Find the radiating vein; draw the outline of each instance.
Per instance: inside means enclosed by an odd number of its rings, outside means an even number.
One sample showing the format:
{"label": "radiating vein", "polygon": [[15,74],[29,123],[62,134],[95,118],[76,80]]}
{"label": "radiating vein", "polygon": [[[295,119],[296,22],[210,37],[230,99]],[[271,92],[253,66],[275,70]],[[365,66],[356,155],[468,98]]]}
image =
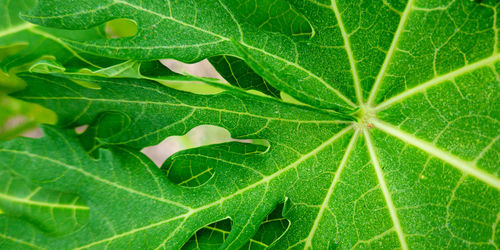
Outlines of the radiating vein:
{"label": "radiating vein", "polygon": [[205,205],[195,208],[184,214],[178,215],[174,217],[148,225],[125,232],[122,233],[109,238],[103,239],[78,248],[76,249],[81,249],[86,248],[110,241],[114,240],[118,238],[130,235],[141,231],[150,229],[159,226],[163,225],[168,222],[179,219],[188,217],[194,214],[207,209],[218,205],[223,203],[228,200],[244,193],[256,187],[261,185],[266,184],[282,175],[284,173],[295,168],[302,163],[308,159],[316,155],[327,147],[352,130],[352,126],[350,126],[345,128],[317,147],[308,153],[300,157],[300,158],[276,172],[263,178],[262,179],[231,194],[220,199]]}
{"label": "radiating vein", "polygon": [[371,137],[370,132],[366,129],[363,130],[365,139],[373,166],[374,166],[379,184],[384,197],[392,220],[394,225],[394,228],[398,236],[402,249],[406,250],[408,248],[403,231],[400,224],[399,219],[397,215],[397,210],[392,200],[391,194],[388,188],[385,180],[383,171],[379,163]]}
{"label": "radiating vein", "polygon": [[333,120],[305,120],[303,121],[298,119],[296,120],[289,119],[276,117],[271,117],[258,115],[251,113],[247,113],[229,110],[223,109],[200,106],[189,105],[185,104],[180,104],[161,102],[134,100],[107,99],[99,98],[73,97],[74,96],[62,97],[40,97],[36,96],[32,97],[24,96],[21,98],[28,100],[83,100],[99,102],[109,102],[124,103],[147,104],[167,106],[181,106],[189,108],[204,110],[208,110],[235,114],[264,119],[267,120],[274,120],[286,122],[290,122],[303,124],[307,123],[330,124],[347,124],[351,121]]}
{"label": "radiating vein", "polygon": [[[277,60],[281,61],[302,71],[306,73],[317,80],[327,88],[333,92],[343,100],[349,105],[353,107],[358,107],[350,99],[345,96],[339,91],[333,87],[323,79],[305,68],[295,63],[259,48],[254,47],[243,42],[240,43],[249,49],[257,50],[259,52],[272,57]],[[169,20],[177,23],[183,26],[191,28],[218,38],[221,39],[215,42],[217,43],[224,41],[230,41],[231,39],[222,35],[213,32],[182,21],[170,16],[165,15],[142,7],[125,1],[119,0],[114,0],[114,3],[119,4],[125,5],[130,7],[150,14],[155,15],[163,19]],[[355,81],[358,81],[358,87],[359,85],[359,81],[354,66],[353,69],[353,75],[355,75]],[[352,55],[352,52],[350,52],[350,47],[346,45],[349,49],[348,53],[351,59]],[[186,48],[188,45],[178,45],[178,47]],[[85,46],[100,46],[89,44]],[[109,49],[109,44],[105,46]],[[233,20],[239,25],[233,17]],[[125,47],[117,47],[117,49]],[[239,30],[241,36],[241,32],[243,31]]]}
{"label": "radiating vein", "polygon": [[374,126],[378,129],[418,148],[426,152],[431,155],[436,157],[446,162],[467,174],[468,174],[484,182],[489,185],[494,187],[500,190],[500,180],[494,176],[476,167],[473,162],[469,162],[462,159],[450,153],[443,150],[432,144],[403,131],[398,128],[377,119],[373,119],[372,122]]}
{"label": "radiating vein", "polygon": [[338,182],[349,157],[353,150],[355,146],[357,140],[359,136],[359,130],[356,130],[355,134],[353,135],[336,172],[333,180],[324,199],[317,216],[313,224],[313,226],[308,236],[305,241],[304,249],[312,248],[312,240],[322,218],[324,212],[328,207],[328,205],[333,194],[333,192]]}
{"label": "radiating vein", "polygon": [[35,34],[42,36],[55,42],[59,44],[65,48],[67,50],[74,56],[80,60],[92,66],[100,69],[101,67],[92,63],[84,58],[77,52],[67,44],[65,43],[60,39],[48,33],[38,29],[31,27],[29,31]]}
{"label": "radiating vein", "polygon": [[446,74],[440,76],[421,84],[416,87],[407,90],[381,103],[375,107],[375,110],[378,111],[382,110],[408,97],[425,90],[430,87],[439,84],[448,80],[452,80],[456,77],[463,74],[477,69],[482,67],[487,66],[493,65],[496,61],[500,60],[500,54],[494,54],[494,55],[471,64],[465,66],[459,69]]}
{"label": "radiating vein", "polygon": [[18,203],[35,206],[54,208],[63,209],[85,210],[89,210],[90,209],[86,206],[70,204],[63,204],[44,202],[40,201],[36,201],[26,198],[21,198],[15,197],[10,195],[0,194],[0,200],[5,200],[9,202]]}
{"label": "radiating vein", "polygon": [[172,221],[187,217],[184,215],[186,214],[174,217],[155,223],[142,227],[138,228],[122,233],[113,236],[105,239],[93,242],[87,245],[82,246],[75,248],[75,250],[80,249],[85,249],[107,242],[130,235],[132,235],[135,233],[145,230],[160,226]]}
{"label": "radiating vein", "polygon": [[338,23],[344,42],[345,47],[348,57],[351,69],[351,71],[353,78],[356,95],[358,102],[359,106],[363,104],[363,96],[362,92],[358,72],[357,74],[356,64],[353,52],[352,53],[351,46],[349,40],[349,36],[346,31],[343,23],[342,18],[337,6],[336,1],[337,0],[332,0],[331,5]]}
{"label": "radiating vein", "polygon": [[397,47],[398,42],[403,32],[405,25],[410,13],[414,0],[409,0],[405,9],[402,15],[391,45],[386,56],[382,66],[378,74],[367,101],[367,105],[372,105],[377,92],[382,82],[382,80],[386,72],[391,60],[394,53]]}
{"label": "radiating vein", "polygon": [[306,73],[311,77],[317,80],[324,86],[328,89],[330,90],[340,98],[346,103],[352,107],[357,107],[357,105],[353,103],[350,99],[345,96],[338,90],[334,88],[327,82],[323,79],[312,72],[295,63],[283,58],[256,47],[254,47],[245,43],[241,43],[241,44],[249,49],[255,50],[260,52],[261,53],[271,57],[284,63]]}
{"label": "radiating vein", "polygon": [[308,159],[316,155],[327,147],[329,146],[341,137],[347,133],[352,130],[352,126],[350,126],[345,128],[336,134],[316,148],[308,153],[301,156],[300,158],[276,172],[271,175],[266,176],[259,181],[244,188],[240,189],[236,192],[217,201],[207,205],[194,209],[197,210],[201,210],[207,208],[205,207],[210,207],[223,202],[231,198],[241,194],[248,190],[265,183],[268,183],[281,175],[286,172],[296,167]]}
{"label": "radiating vein", "polygon": [[78,167],[70,165],[60,161],[43,156],[27,152],[7,149],[0,149],[0,152],[6,152],[21,155],[25,155],[32,158],[36,158],[42,160],[47,161],[60,166],[80,173],[99,182],[115,187],[115,188],[123,190],[127,192],[146,197],[150,199],[156,200],[176,206],[183,208],[187,210],[192,210],[183,204],[169,200],[158,197],[145,193],[123,186],[119,184],[100,177],[86,171]]}
{"label": "radiating vein", "polygon": [[125,1],[119,0],[114,0],[114,3],[121,4],[147,13],[155,15],[163,19],[166,19],[171,21],[176,22],[182,25],[199,31],[219,38],[225,40],[229,41],[230,39],[210,31],[185,22],[179,20],[173,17],[164,15],[160,13],[144,8],[141,6],[136,5]]}
{"label": "radiating vein", "polygon": [[44,19],[60,19],[75,16],[87,14],[92,13],[94,13],[100,10],[108,9],[109,8],[116,4],[117,3],[108,3],[110,4],[99,6],[100,7],[95,7],[92,9],[86,9],[81,11],[68,13],[59,15],[49,16],[34,16],[21,13],[20,16],[22,17],[39,19],[43,20]]}

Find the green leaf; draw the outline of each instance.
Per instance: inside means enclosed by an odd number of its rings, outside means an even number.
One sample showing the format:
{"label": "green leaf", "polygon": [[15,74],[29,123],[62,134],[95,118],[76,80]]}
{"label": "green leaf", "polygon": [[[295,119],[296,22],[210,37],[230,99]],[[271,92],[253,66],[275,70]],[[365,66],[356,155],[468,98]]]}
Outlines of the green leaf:
{"label": "green leaf", "polygon": [[[64,40],[70,37],[81,42],[88,40],[103,39],[107,38],[103,25],[87,30],[70,31],[58,29],[44,28],[24,21],[19,18],[19,13],[30,9],[35,5],[35,1],[29,0],[12,1],[6,0],[1,0],[0,5],[3,9],[3,16],[6,20],[0,26],[0,69],[7,73],[28,70],[32,72],[44,73],[63,72],[85,74],[94,74],[109,77],[132,77],[136,78],[159,77],[171,77],[177,75],[164,67],[160,67],[161,62],[139,62],[130,60],[125,62],[86,53],[71,47]],[[116,22],[112,21],[109,26],[113,28]],[[124,30],[115,32],[128,32]]]}
{"label": "green leaf", "polygon": [[[264,77],[273,86],[290,94],[302,102],[322,107],[340,110],[353,110],[357,108],[353,86],[353,76],[349,71],[348,54],[342,39],[332,38],[332,35],[340,35],[340,29],[331,27],[337,23],[334,11],[311,2],[305,6],[294,7],[281,0],[272,2],[260,0],[265,5],[285,6],[294,13],[300,13],[300,8],[312,8],[306,11],[321,12],[318,20],[307,20],[315,34],[310,40],[307,36],[289,36],[247,21],[248,12],[238,11],[244,1],[205,1],[198,3],[191,1],[175,1],[161,7],[150,3],[139,5],[133,2],[121,1],[86,1],[85,5],[76,6],[69,3],[61,3],[48,0],[41,0],[37,8],[26,14],[22,15],[25,19],[38,24],[62,28],[79,29],[92,26],[113,18],[125,17],[134,19],[138,24],[138,34],[133,37],[108,40],[100,39],[84,43],[65,40],[77,48],[117,58],[138,59],[138,60],[151,59],[172,58],[187,62],[194,62],[204,58],[223,54],[241,57],[260,58],[249,65]],[[293,27],[295,19],[284,18],[282,26]],[[335,65],[335,67],[321,67],[318,60]],[[206,17],[201,21],[195,21],[197,16]],[[272,71],[264,73],[263,67]],[[291,81],[291,74],[298,77]],[[83,23],[82,18],[92,21]],[[326,20],[332,20],[327,25]],[[397,16],[392,12],[393,18]]]}
{"label": "green leaf", "polygon": [[[162,167],[170,181],[181,186],[192,187],[198,186],[208,181],[214,174],[213,162],[215,158],[208,156],[203,153],[208,147],[210,151],[215,151],[223,154],[229,150],[234,153],[247,156],[258,155],[266,150],[265,146],[249,144],[244,145],[235,142],[217,145],[183,151],[172,156],[167,160]],[[277,208],[266,217],[256,233],[243,248],[263,248],[267,247],[283,234],[289,225],[288,221],[282,217],[283,204],[279,204]],[[195,235],[183,246],[183,249],[217,249],[224,243],[232,228],[231,221],[227,219],[207,226],[197,231]]]}
{"label": "green leaf", "polygon": [[25,11],[35,6],[35,0],[21,0],[17,1],[1,0],[0,5],[2,9],[0,13],[1,18],[0,25],[0,70],[7,73],[14,69],[34,62],[40,59],[52,59],[68,68],[72,68],[79,69],[85,67],[93,69],[97,69],[111,65],[116,63],[117,61],[85,53],[70,47],[63,40],[70,37],[80,41],[97,39],[106,37],[102,27],[97,27],[90,30],[69,32],[65,30],[46,28],[40,27],[24,21],[19,18],[19,13]]}
{"label": "green leaf", "polygon": [[42,188],[38,185],[34,185],[6,171],[0,172],[0,206],[3,211],[11,216],[21,218],[30,222],[41,230],[51,235],[55,236],[69,233],[85,226],[88,220],[89,211],[89,207],[77,196],[65,193],[55,192]]}
{"label": "green leaf", "polygon": [[[84,43],[69,39],[63,41],[79,49],[102,56],[130,60],[152,60],[166,57],[191,62],[222,55],[237,57],[275,88],[310,106],[290,104],[278,99],[249,93],[227,85],[221,93],[202,95],[175,90],[151,80],[76,74],[17,74],[29,86],[14,96],[54,109],[59,117],[58,126],[69,128],[87,124],[91,125],[82,136],[61,128],[47,127],[43,139],[20,138],[0,143],[0,168],[52,192],[66,192],[82,198],[89,207],[89,222],[81,229],[59,237],[48,236],[27,221],[12,216],[6,209],[0,218],[0,245],[8,247],[75,248],[154,248],[177,249],[182,247],[261,248],[257,241],[276,249],[393,248],[411,249],[462,248],[497,249],[500,245],[500,81],[499,4],[495,0],[473,1],[320,1],[278,0],[237,1],[232,0],[178,1],[87,0],[76,3],[68,1],[40,0],[37,8],[23,15],[27,20],[47,26],[71,29],[89,28],[117,18],[133,19],[139,26],[135,37],[91,40]],[[184,134],[198,125],[215,125],[227,129],[235,139],[265,139],[269,146],[233,142],[190,149],[174,155],[159,169],[139,151],[170,136]],[[284,203],[280,218],[289,222],[289,226],[265,230],[266,218]],[[86,88],[77,82],[99,85],[99,89]],[[264,10],[296,14],[284,17]],[[264,241],[263,234],[274,236]],[[262,25],[269,18],[271,25]]]}
{"label": "green leaf", "polygon": [[[265,218],[256,234],[249,241],[246,245],[241,248],[245,249],[265,249],[278,238],[288,228],[288,221],[281,216],[283,206],[279,205],[267,218]],[[231,224],[229,219],[227,219],[207,226],[199,230],[183,247],[183,249],[217,249],[221,247],[229,234],[231,230]]]}
{"label": "green leaf", "polygon": [[[19,12],[25,11],[35,6],[36,1],[28,0],[11,1],[7,0],[0,0],[0,118],[0,139],[6,139],[14,137],[36,127],[40,123],[54,124],[57,119],[53,113],[40,107],[3,96],[23,88],[27,84],[14,74],[25,71],[41,73],[56,73],[94,75],[109,77],[122,77],[154,79],[160,81],[165,84],[180,83],[184,84],[194,82],[198,80],[176,74],[169,70],[157,61],[139,62],[131,60],[122,61],[86,53],[71,47],[62,40],[70,37],[79,41],[108,38],[103,25],[89,30],[71,31],[40,27],[24,21],[19,18]],[[125,34],[130,31],[112,26],[124,21],[120,20],[113,20],[108,26],[116,33]],[[13,127],[6,122],[10,119],[17,119],[22,118],[26,120]],[[82,86],[98,89],[99,86],[79,81]]]}
{"label": "green leaf", "polygon": [[[260,154],[249,157],[240,153],[245,145],[239,143],[219,146],[219,150],[214,151],[210,148],[199,149],[199,154],[224,153],[226,160],[221,162],[217,159],[211,159],[213,163],[219,162],[214,170],[218,175],[205,185],[196,188],[182,187],[174,184],[144,156],[130,149],[114,147],[113,151],[101,150],[100,159],[96,161],[87,156],[77,141],[71,138],[71,133],[47,128],[45,138],[38,140],[20,138],[2,145],[0,157],[7,159],[16,156],[16,162],[25,164],[16,165],[15,170],[27,178],[38,183],[44,187],[75,192],[88,202],[90,209],[90,220],[87,227],[68,236],[62,236],[55,239],[46,237],[42,234],[34,235],[32,244],[47,248],[105,246],[117,248],[126,245],[133,247],[141,246],[174,248],[179,247],[200,227],[230,216],[233,222],[232,233],[224,244],[226,247],[242,245],[254,234],[261,222],[283,198],[281,188],[292,185],[297,176],[294,167],[298,162],[280,170],[270,164],[262,164],[269,156],[265,154]],[[69,154],[67,158],[62,160],[59,149],[61,143],[65,144]],[[138,235],[156,235],[166,234],[166,237],[159,237],[137,238]],[[2,163],[1,169],[12,169],[10,165]],[[26,171],[36,166],[44,166],[36,171]],[[340,137],[346,133],[345,129],[336,137]],[[110,194],[122,198],[110,199]],[[256,208],[248,211],[247,206]],[[149,208],[146,213],[144,206]],[[142,167],[137,169],[139,163]]]}
{"label": "green leaf", "polygon": [[237,58],[226,56],[219,56],[208,59],[210,62],[224,78],[231,84],[243,89],[250,89],[257,90],[265,94],[279,98],[280,92],[270,85],[261,77],[252,70],[244,61]]}
{"label": "green leaf", "polygon": [[[251,94],[236,90],[229,90],[216,95],[195,95],[165,87],[153,81],[120,78],[112,79],[78,75],[63,75],[53,76],[34,74],[21,74],[22,78],[31,85],[24,90],[16,93],[16,97],[36,103],[53,110],[57,110],[59,126],[76,126],[90,124],[103,112],[118,112],[124,115],[123,121],[129,121],[113,133],[108,134],[106,138],[99,137],[100,143],[112,145],[122,144],[139,149],[159,143],[166,137],[172,135],[183,135],[196,126],[203,124],[210,124],[224,127],[230,131],[233,138],[245,139],[265,139],[283,143],[284,138],[278,135],[266,136],[261,135],[263,128],[271,128],[290,131],[291,134],[298,130],[314,127],[324,124],[324,129],[328,130],[350,122],[352,118],[342,114],[307,107],[284,103],[275,99]],[[74,80],[99,85],[101,89],[90,89],[76,84]],[[308,144],[295,137],[285,139],[302,144]],[[50,94],[43,90],[51,89]],[[157,114],[169,114],[163,116]]]}

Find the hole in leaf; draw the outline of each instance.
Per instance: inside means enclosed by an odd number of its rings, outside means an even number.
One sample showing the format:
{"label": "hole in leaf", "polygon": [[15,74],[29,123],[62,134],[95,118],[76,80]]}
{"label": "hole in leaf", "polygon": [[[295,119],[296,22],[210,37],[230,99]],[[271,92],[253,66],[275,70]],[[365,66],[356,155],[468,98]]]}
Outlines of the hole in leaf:
{"label": "hole in leaf", "polygon": [[82,134],[88,129],[89,125],[81,125],[83,126],[76,127],[75,130],[76,134],[80,135]]}
{"label": "hole in leaf", "polygon": [[[99,115],[92,123],[90,126],[85,127],[85,125],[81,127],[75,129],[82,145],[89,155],[95,158],[99,157],[98,156],[98,149],[103,146],[103,141],[107,138],[111,137],[120,133],[130,124],[130,120],[129,116],[123,113],[119,112],[104,112]],[[78,130],[85,131],[78,134]]]}
{"label": "hole in leaf", "polygon": [[138,30],[138,26],[136,22],[133,20],[120,18],[122,19],[117,19],[107,22],[105,27],[106,33],[109,38],[122,38],[131,37],[136,35]]}
{"label": "hole in leaf", "polygon": [[[242,154],[246,157],[251,157],[251,154],[260,154],[266,152],[269,148],[269,144],[267,140],[250,140],[252,139],[239,140],[231,138],[229,131],[220,127],[209,125],[202,125],[194,128],[183,136],[173,136],[169,137],[161,143],[155,146],[145,148],[141,151],[147,156],[164,171],[170,181],[181,186],[190,187],[196,187],[205,183],[214,175],[216,167],[229,168],[235,165],[239,166],[243,163]],[[223,157],[228,157],[227,161],[221,163],[217,160]]]}
{"label": "hole in leaf", "polygon": [[39,129],[37,129],[38,124],[55,124],[57,120],[57,115],[52,111],[40,105],[26,102],[7,96],[2,96],[0,92],[0,140],[11,139],[17,136],[23,135],[28,137],[39,138],[43,136],[43,132]]}
{"label": "hole in leaf", "polygon": [[[225,78],[216,70],[212,64],[213,63],[219,63],[213,58],[224,58],[224,57],[221,56],[212,58],[212,62],[207,59],[193,64],[188,64],[172,59],[161,60],[161,63],[166,66],[170,70],[178,74],[189,75],[205,78],[211,78],[216,79],[215,81],[222,84],[229,84]],[[261,91],[268,91],[269,87],[274,92],[270,96],[275,96],[279,95],[279,91],[270,86],[262,86],[262,79],[254,73],[250,74],[248,66],[246,66],[243,70],[248,71],[240,74],[246,77],[236,79],[232,79],[234,85],[253,94],[261,96],[269,96],[269,93],[265,93]],[[221,89],[202,81],[164,80],[159,80],[159,82],[167,86],[179,90],[204,95],[216,94],[225,91]],[[228,66],[226,64],[226,69],[221,69],[222,65],[217,67],[227,77],[234,77],[232,70],[238,69],[238,65]],[[245,63],[239,59],[238,59],[227,56],[225,58],[232,58],[232,64],[237,60]],[[238,84],[234,84],[234,82],[238,82]]]}
{"label": "hole in leaf", "polygon": [[[161,66],[166,68],[164,69],[159,69],[157,65],[141,65],[141,74],[155,78],[158,74],[169,75],[164,72],[164,70],[169,72],[172,76],[167,79],[157,79],[157,81],[166,86],[172,88],[182,91],[189,92],[197,94],[206,95],[216,94],[221,92],[224,90],[208,84],[202,80],[194,81],[191,79],[187,80],[182,76],[187,74],[198,77],[206,77],[215,78],[222,80],[222,78],[208,62],[207,60],[202,61],[194,64],[186,64],[176,60],[169,59],[159,61]],[[224,81],[219,82],[224,83]]]}
{"label": "hole in leaf", "polygon": [[229,132],[223,128],[211,125],[201,125],[194,128],[184,135],[182,136],[170,136],[160,143],[154,146],[144,148],[141,152],[148,156],[159,167],[164,163],[166,159],[175,153],[183,150],[213,144],[217,144],[232,141],[239,141],[245,143],[251,143],[253,140],[240,140],[232,139]]}
{"label": "hole in leaf", "polygon": [[284,204],[280,203],[266,218],[262,223],[256,233],[248,243],[242,248],[245,249],[252,249],[255,247],[260,248],[269,246],[281,237],[285,233],[289,226],[290,222],[282,216]]}
{"label": "hole in leaf", "polygon": [[[216,171],[221,171],[222,176],[236,168],[242,168],[246,161],[252,161],[251,157],[266,151],[268,147],[252,143],[238,141],[226,142],[228,143],[216,144],[187,150],[179,152],[168,158],[161,168],[171,181],[181,186],[192,187],[200,186],[208,181],[214,175]],[[256,166],[250,166],[244,168],[246,172],[250,168],[255,168]],[[241,178],[248,180],[248,178]]]}
{"label": "hole in leaf", "polygon": [[34,138],[38,139],[44,137],[44,133],[42,129],[40,128],[34,128],[34,129],[27,131],[22,134],[23,137]]}
{"label": "hole in leaf", "polygon": [[222,76],[217,72],[207,59],[201,61],[196,63],[190,64],[185,63],[172,59],[166,59],[161,61],[164,65],[174,72],[181,74],[188,74],[200,77],[216,78],[217,79],[224,80]]}
{"label": "hole in leaf", "polygon": [[0,126],[0,140],[8,140],[14,138],[18,136],[22,136],[32,138],[39,138],[43,137],[43,133],[41,129],[37,127],[38,123],[32,119],[24,116],[16,116],[8,119],[5,123]]}
{"label": "hole in leaf", "polygon": [[220,221],[206,226],[196,232],[185,244],[181,249],[185,250],[198,249],[216,249],[224,243],[231,230],[232,226],[232,221],[229,219],[225,219]]}
{"label": "hole in leaf", "polygon": [[[268,247],[282,236],[289,226],[289,221],[282,216],[283,207],[283,203],[280,203],[266,218],[262,223],[256,233],[241,249],[251,249],[255,248],[259,249]],[[182,248],[186,250],[195,249],[217,249],[223,244],[231,231],[232,222],[229,218],[221,221],[211,224],[197,231],[186,243]]]}

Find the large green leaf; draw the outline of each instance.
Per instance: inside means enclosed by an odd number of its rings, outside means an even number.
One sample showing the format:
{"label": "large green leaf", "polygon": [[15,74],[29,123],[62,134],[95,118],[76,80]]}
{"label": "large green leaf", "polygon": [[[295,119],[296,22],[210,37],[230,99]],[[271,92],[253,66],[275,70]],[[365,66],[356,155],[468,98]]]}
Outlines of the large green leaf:
{"label": "large green leaf", "polygon": [[[34,6],[35,1],[31,0],[20,0],[16,1],[4,0],[0,0],[0,139],[4,139],[13,137],[35,127],[39,123],[54,123],[56,119],[55,115],[37,106],[4,96],[5,94],[19,89],[24,88],[25,83],[13,74],[26,69],[33,63],[38,60],[43,60],[47,61],[58,60],[70,67],[78,63],[80,67],[96,68],[99,62],[91,63],[89,60],[96,57],[75,50],[66,45],[61,39],[63,35],[68,33],[68,31],[37,27],[20,19],[19,12],[24,11]],[[98,28],[88,31],[77,31],[73,33],[73,38],[82,37],[87,37],[91,39],[102,37],[103,33]],[[6,123],[9,119],[24,117],[23,122],[17,122],[13,127]],[[107,60],[111,62],[117,60]]]}
{"label": "large green leaf", "polygon": [[[66,41],[78,48],[118,58],[149,59],[173,58],[188,62],[196,61],[208,57],[222,54],[242,56],[241,49],[254,58],[259,58],[251,66],[261,72],[264,77],[279,90],[285,91],[303,102],[323,107],[347,110],[356,110],[354,89],[352,83],[353,75],[349,70],[348,54],[340,36],[341,30],[335,26],[336,20],[334,10],[322,7],[311,2],[307,4],[311,11],[323,13],[316,15],[318,20],[307,20],[314,34],[310,36],[291,36],[275,32],[253,22],[247,22],[248,11],[238,11],[244,1],[171,1],[167,4],[156,5],[152,2],[145,2],[139,5],[134,1],[87,1],[83,4],[75,6],[69,2],[51,1],[41,0],[37,8],[22,17],[38,24],[63,28],[80,29],[101,23],[114,18],[133,18],[138,24],[138,33],[135,37],[108,40],[102,39],[84,43],[73,41]],[[307,6],[294,7],[283,0],[272,1],[258,0],[257,4],[280,6],[285,10],[299,13],[298,8],[306,8]],[[284,18],[281,25],[294,26],[296,18]],[[335,67],[322,67],[318,60]],[[374,20],[381,23],[386,20],[379,18]],[[387,36],[387,47],[391,36]],[[292,81],[291,76],[299,77]],[[84,19],[91,22],[80,22]],[[200,15],[205,18],[199,20]]]}
{"label": "large green leaf", "polygon": [[[164,78],[168,80],[187,80],[164,67],[160,67],[161,63],[156,61],[146,62],[139,62],[131,60],[123,61],[88,53],[71,47],[65,40],[70,38],[84,43],[88,40],[103,39],[111,39],[110,35],[106,34],[105,25],[100,25],[92,29],[71,31],[58,29],[41,27],[20,19],[19,14],[34,7],[36,0],[22,0],[16,1],[0,0],[1,13],[0,32],[0,70],[7,74],[27,70],[34,72],[66,72],[84,74],[93,74],[110,77],[124,77],[147,78],[153,76]],[[0,92],[4,92],[2,84],[12,85],[16,83],[14,78],[10,79],[0,79]]]}
{"label": "large green leaf", "polygon": [[[67,39],[68,44],[89,52],[126,60],[174,58],[189,62],[220,55],[237,56],[277,89],[293,96],[312,107],[300,106],[230,88],[216,95],[198,95],[174,90],[147,80],[60,74],[18,74],[29,86],[14,96],[52,108],[59,116],[59,127],[92,124],[87,133],[78,136],[70,130],[48,127],[43,139],[20,138],[0,144],[0,169],[52,192],[67,192],[83,199],[89,208],[89,223],[79,230],[57,237],[42,233],[38,226],[12,216],[6,208],[0,220],[0,243],[8,247],[77,248],[168,248],[218,246],[223,248],[262,247],[252,243],[263,231],[264,219],[284,202],[282,216],[290,223],[283,235],[278,235],[284,227],[277,227],[267,245],[276,248],[473,248],[496,249],[500,246],[500,83],[499,4],[495,1],[321,1],[277,0],[238,1],[230,0],[180,1],[87,0],[76,3],[68,1],[40,0],[38,8],[24,15],[27,20],[53,27],[75,29],[91,27],[116,18],[129,18],[138,22],[138,34],[132,38],[104,39],[83,43]],[[234,139],[266,139],[270,147],[233,142],[188,150],[174,155],[159,170],[139,150],[172,135],[181,135],[201,124],[221,126],[229,131]],[[249,13],[263,9],[280,11],[293,17],[278,19],[276,13],[259,13],[248,20]],[[290,30],[262,25],[262,16]],[[99,85],[101,89],[88,89],[76,83],[81,81]],[[342,115],[330,109],[351,113]],[[300,25],[293,26],[294,17]]]}
{"label": "large green leaf", "polygon": [[[15,94],[19,98],[40,104],[57,112],[60,126],[74,126],[90,124],[100,115],[109,116],[109,112],[123,114],[122,125],[112,132],[100,135],[99,139],[103,144],[125,145],[139,149],[159,143],[167,136],[184,134],[197,125],[206,124],[221,126],[229,130],[234,138],[265,139],[282,143],[286,140],[299,144],[308,145],[302,139],[290,135],[310,128],[329,130],[352,120],[349,116],[324,110],[284,103],[272,98],[259,96],[236,90],[229,90],[216,95],[195,95],[165,87],[153,81],[120,78],[111,79],[77,75],[66,75],[52,76],[37,74],[21,74],[22,79],[29,82],[29,87]],[[273,127],[277,131],[289,131],[285,137],[282,133],[273,133],[262,137],[263,129]],[[84,82],[100,87],[95,89],[84,87],[76,82]],[[102,117],[103,123],[113,123],[113,119]],[[46,89],[51,89],[48,94]]]}
{"label": "large green leaf", "polygon": [[[26,22],[19,18],[19,13],[34,8],[36,1],[32,0],[22,0],[16,1],[0,0],[0,139],[11,138],[35,127],[40,123],[55,123],[56,117],[50,111],[44,110],[37,106],[14,99],[6,97],[5,94],[21,89],[25,86],[25,82],[14,74],[24,71],[47,73],[54,72],[64,72],[70,74],[91,74],[110,77],[153,78],[167,84],[190,83],[198,80],[176,74],[165,67],[158,61],[139,62],[132,60],[123,61],[95,55],[70,47],[64,40],[70,38],[83,42],[87,40],[104,39],[110,37],[105,30],[105,24],[91,29],[71,31],[42,27]],[[6,120],[23,117],[24,121],[14,126],[7,126]],[[119,33],[121,27],[116,27],[111,33]],[[97,87],[80,82],[85,86],[92,88]],[[108,30],[113,26],[107,25]]]}
{"label": "large green leaf", "polygon": [[62,39],[70,37],[77,40],[83,41],[87,39],[92,40],[106,37],[105,32],[101,26],[90,30],[69,32],[64,30],[40,27],[24,21],[19,18],[19,13],[25,11],[35,6],[36,1],[32,0],[20,0],[16,1],[4,0],[0,0],[0,17],[0,69],[6,73],[13,69],[36,61],[42,58],[50,58],[69,68],[81,68],[85,67],[93,69],[97,69],[117,63],[117,60],[112,60],[80,51],[70,47]]}

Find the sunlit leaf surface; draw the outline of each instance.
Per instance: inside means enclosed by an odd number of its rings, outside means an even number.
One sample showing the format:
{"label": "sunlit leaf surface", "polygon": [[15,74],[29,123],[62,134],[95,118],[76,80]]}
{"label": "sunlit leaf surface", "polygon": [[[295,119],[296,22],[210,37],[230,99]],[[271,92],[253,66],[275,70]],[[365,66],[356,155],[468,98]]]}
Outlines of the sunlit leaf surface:
{"label": "sunlit leaf surface", "polygon": [[[78,74],[55,70],[54,65],[69,65],[58,57],[55,64],[42,64],[41,70],[16,74],[27,86],[11,96],[52,109],[58,116],[58,126],[44,126],[45,137],[38,139],[19,138],[0,143],[0,244],[1,248],[94,249],[149,249],[274,248],[331,249],[335,248],[418,249],[455,248],[499,249],[500,245],[500,50],[499,36],[500,2],[493,0],[476,1],[462,0],[355,1],[345,0],[189,0],[177,1],[95,0],[73,1],[39,0],[35,9],[23,8],[20,16],[31,23],[3,24],[0,39],[12,36],[5,44],[7,53],[18,53],[17,40],[25,36],[18,32],[58,28],[67,34],[56,37],[67,51],[77,51],[100,58],[109,68],[100,74]],[[223,92],[203,95],[176,90],[154,81],[161,71],[153,61],[164,57],[193,62],[209,58],[231,85],[219,85]],[[205,146],[182,151],[172,156],[159,169],[139,150],[157,144],[167,137],[184,134],[200,125],[215,125],[228,130],[233,138],[246,140]],[[108,21],[125,18],[137,23],[137,34],[127,37],[76,37],[82,30],[99,26]],[[116,73],[116,69],[134,69],[135,59],[152,63],[148,75]],[[3,66],[23,57],[0,54]],[[304,104],[292,104],[279,99],[280,91]],[[85,133],[77,136],[72,127],[91,124]],[[25,56],[38,57],[41,49],[35,48]],[[10,1],[0,1],[12,16]],[[8,180],[15,180],[15,186],[4,185]],[[254,138],[267,143],[250,143]],[[115,59],[125,64],[116,67]]]}

